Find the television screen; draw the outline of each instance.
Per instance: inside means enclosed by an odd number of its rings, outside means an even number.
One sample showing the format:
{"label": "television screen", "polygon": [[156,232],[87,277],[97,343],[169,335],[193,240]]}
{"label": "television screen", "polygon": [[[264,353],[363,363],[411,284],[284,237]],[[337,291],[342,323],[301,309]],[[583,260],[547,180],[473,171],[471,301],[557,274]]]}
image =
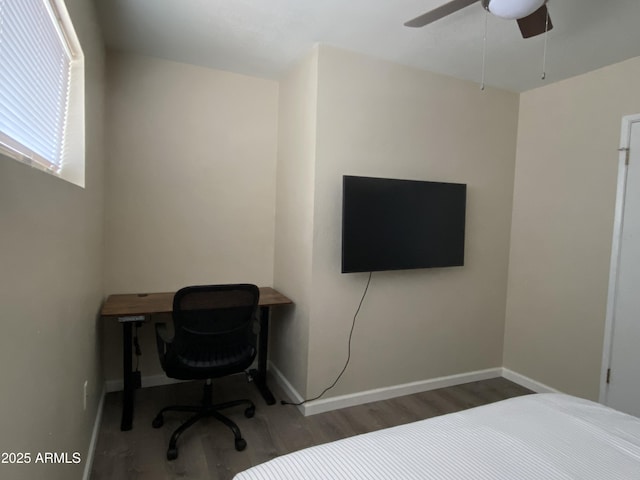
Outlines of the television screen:
{"label": "television screen", "polygon": [[458,266],[462,266],[464,261],[466,194],[466,184],[447,183],[352,176],[343,176],[342,257],[342,273]]}

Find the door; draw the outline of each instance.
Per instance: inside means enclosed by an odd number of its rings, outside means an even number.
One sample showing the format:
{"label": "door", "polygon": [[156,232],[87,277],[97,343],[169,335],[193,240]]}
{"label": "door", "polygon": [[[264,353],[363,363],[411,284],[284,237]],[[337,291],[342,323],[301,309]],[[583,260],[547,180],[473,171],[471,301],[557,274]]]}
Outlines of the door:
{"label": "door", "polygon": [[616,229],[613,242],[608,315],[608,335],[610,339],[609,364],[603,373],[604,403],[614,408],[640,417],[640,114],[623,119],[622,143],[616,214]]}

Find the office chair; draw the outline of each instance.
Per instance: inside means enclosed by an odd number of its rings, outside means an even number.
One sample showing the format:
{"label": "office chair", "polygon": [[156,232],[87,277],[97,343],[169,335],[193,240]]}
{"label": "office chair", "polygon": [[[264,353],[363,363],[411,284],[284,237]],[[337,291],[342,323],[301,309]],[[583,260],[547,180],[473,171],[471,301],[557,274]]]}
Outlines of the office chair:
{"label": "office chair", "polygon": [[164,422],[163,414],[168,411],[191,412],[195,414],[172,433],[167,452],[167,460],[173,460],[178,456],[177,441],[183,432],[202,418],[213,417],[229,427],[234,434],[236,451],[243,451],[247,446],[237,425],[218,411],[234,406],[247,405],[244,414],[248,419],[255,415],[255,405],[249,400],[238,400],[213,405],[211,379],[246,371],[252,363],[256,355],[256,336],[253,328],[259,297],[258,286],[247,284],[184,287],[176,293],[173,302],[174,337],[169,339],[165,323],[156,323],[156,337],[159,356],[162,367],[168,377],[182,380],[205,379],[202,404],[198,406],[184,406],[180,405],[165,407],[157,414],[152,423],[153,428],[160,428]]}

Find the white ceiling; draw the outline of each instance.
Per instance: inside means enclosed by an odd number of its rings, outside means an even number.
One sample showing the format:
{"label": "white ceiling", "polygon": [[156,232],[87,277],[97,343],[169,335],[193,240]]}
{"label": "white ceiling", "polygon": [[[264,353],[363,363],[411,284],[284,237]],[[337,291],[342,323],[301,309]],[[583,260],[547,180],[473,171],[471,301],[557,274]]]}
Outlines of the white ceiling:
{"label": "white ceiling", "polygon": [[[419,29],[404,27],[404,22],[447,2],[447,0],[95,0],[108,46],[115,49],[260,77],[277,78],[317,43],[330,45],[426,70],[448,74],[459,78],[480,82],[482,69],[482,44],[485,15],[479,2],[435,23]],[[541,80],[543,57],[544,35],[523,40],[515,22],[488,16],[486,84],[520,92],[640,55],[640,0],[549,0],[548,6],[555,28],[549,33],[546,61],[547,80]]]}

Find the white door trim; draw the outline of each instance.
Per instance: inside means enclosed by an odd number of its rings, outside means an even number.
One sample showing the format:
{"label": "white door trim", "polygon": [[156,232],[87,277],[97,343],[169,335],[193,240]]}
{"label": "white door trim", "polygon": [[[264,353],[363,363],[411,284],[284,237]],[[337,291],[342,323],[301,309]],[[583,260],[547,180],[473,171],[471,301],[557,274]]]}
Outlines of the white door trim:
{"label": "white door trim", "polygon": [[620,242],[622,230],[626,187],[627,168],[626,161],[631,140],[631,130],[634,123],[640,123],[640,114],[624,116],[622,122],[618,166],[617,189],[610,265],[609,282],[605,323],[602,362],[600,380],[600,388],[599,399],[600,403],[607,404],[607,372],[611,362],[614,321],[614,314],[620,252]]}

